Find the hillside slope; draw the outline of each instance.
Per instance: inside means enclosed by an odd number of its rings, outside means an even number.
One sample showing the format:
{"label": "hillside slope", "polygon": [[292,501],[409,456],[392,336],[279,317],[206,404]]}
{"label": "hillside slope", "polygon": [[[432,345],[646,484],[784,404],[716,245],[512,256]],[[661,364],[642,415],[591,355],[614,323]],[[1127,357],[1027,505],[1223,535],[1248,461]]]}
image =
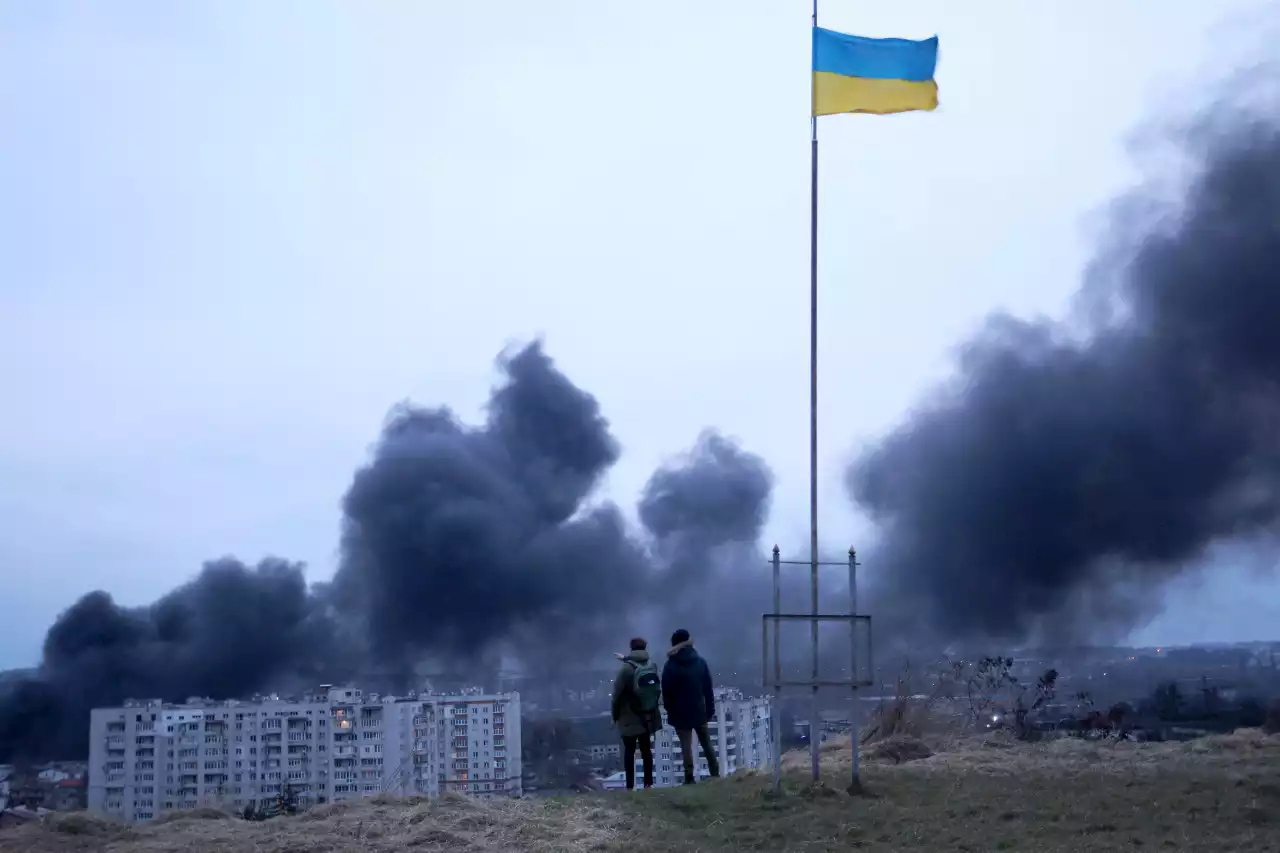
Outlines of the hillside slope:
{"label": "hillside slope", "polygon": [[[1280,737],[1250,731],[1184,744],[1144,744],[1067,741],[1020,745],[998,740],[972,742],[900,764],[884,763],[929,752],[910,742],[877,745],[864,775],[871,796],[852,799],[842,792],[848,760],[847,744],[823,748],[830,778],[817,789],[789,765],[783,798],[772,797],[767,775],[744,774],[688,789],[485,803],[452,796],[438,800],[389,800],[324,806],[298,817],[251,824],[212,813],[131,829],[76,815],[0,834],[0,853],[134,853],[297,853],[421,851],[615,851],[665,853],[679,851],[973,850],[1084,851],[1280,851]],[[789,756],[788,765],[804,763],[804,756]]]}

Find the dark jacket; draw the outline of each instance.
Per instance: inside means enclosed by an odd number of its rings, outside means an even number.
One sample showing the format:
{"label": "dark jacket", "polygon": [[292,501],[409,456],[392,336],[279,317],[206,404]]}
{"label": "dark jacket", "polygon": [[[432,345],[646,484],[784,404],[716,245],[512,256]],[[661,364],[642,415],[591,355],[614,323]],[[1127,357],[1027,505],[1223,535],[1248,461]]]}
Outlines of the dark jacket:
{"label": "dark jacket", "polygon": [[645,649],[631,652],[621,658],[623,662],[615,679],[612,696],[611,712],[613,720],[621,735],[632,737],[661,730],[661,721],[660,712],[656,710],[646,718],[635,709],[631,695],[636,664],[647,663],[650,659],[649,652]]}
{"label": "dark jacket", "polygon": [[668,723],[677,730],[694,729],[707,723],[715,714],[715,709],[712,677],[707,663],[696,651],[690,642],[686,641],[672,648],[668,653],[668,659],[662,672],[662,696]]}

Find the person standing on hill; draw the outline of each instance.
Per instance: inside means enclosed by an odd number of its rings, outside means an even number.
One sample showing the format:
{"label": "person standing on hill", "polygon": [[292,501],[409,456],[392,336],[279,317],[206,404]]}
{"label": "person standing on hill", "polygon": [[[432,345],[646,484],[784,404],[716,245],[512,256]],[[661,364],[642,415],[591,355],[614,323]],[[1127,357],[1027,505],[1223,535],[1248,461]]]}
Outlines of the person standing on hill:
{"label": "person standing on hill", "polygon": [[682,752],[685,784],[696,783],[692,742],[695,733],[712,778],[720,776],[718,757],[709,737],[708,723],[715,715],[715,704],[712,679],[709,666],[693,647],[688,630],[680,629],[673,633],[667,662],[664,666],[661,680],[662,696],[669,724],[676,729]]}
{"label": "person standing on hill", "polygon": [[630,651],[625,655],[619,655],[622,665],[614,684],[611,707],[612,719],[623,739],[626,790],[633,790],[635,786],[635,755],[639,748],[643,765],[643,784],[645,789],[653,788],[654,760],[651,736],[661,729],[661,680],[656,666],[651,662],[646,641],[638,637],[630,640]]}

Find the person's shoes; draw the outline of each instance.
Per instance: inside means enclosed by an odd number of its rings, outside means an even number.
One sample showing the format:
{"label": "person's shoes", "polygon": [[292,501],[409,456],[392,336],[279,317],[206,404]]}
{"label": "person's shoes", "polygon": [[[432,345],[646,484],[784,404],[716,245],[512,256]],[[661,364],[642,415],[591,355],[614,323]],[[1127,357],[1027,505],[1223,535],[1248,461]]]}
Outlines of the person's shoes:
{"label": "person's shoes", "polygon": [[648,783],[643,786],[645,790],[648,790],[653,788],[653,784],[652,783]]}

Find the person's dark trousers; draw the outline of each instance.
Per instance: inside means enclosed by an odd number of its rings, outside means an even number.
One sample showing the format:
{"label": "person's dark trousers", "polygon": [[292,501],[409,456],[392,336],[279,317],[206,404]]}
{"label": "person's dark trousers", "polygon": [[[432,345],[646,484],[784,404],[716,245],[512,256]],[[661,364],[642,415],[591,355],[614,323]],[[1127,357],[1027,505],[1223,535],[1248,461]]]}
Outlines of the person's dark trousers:
{"label": "person's dark trousers", "polygon": [[641,754],[643,767],[643,783],[645,788],[653,787],[654,759],[650,737],[647,733],[637,736],[623,736],[624,750],[624,763],[626,783],[626,788],[631,791],[635,787],[635,754],[638,746]]}
{"label": "person's dark trousers", "polygon": [[708,726],[704,724],[691,730],[687,729],[677,731],[682,753],[685,779],[686,784],[690,784],[696,781],[692,743],[695,732],[703,755],[706,758],[711,777],[718,777],[720,773],[717,754],[711,742]]}

